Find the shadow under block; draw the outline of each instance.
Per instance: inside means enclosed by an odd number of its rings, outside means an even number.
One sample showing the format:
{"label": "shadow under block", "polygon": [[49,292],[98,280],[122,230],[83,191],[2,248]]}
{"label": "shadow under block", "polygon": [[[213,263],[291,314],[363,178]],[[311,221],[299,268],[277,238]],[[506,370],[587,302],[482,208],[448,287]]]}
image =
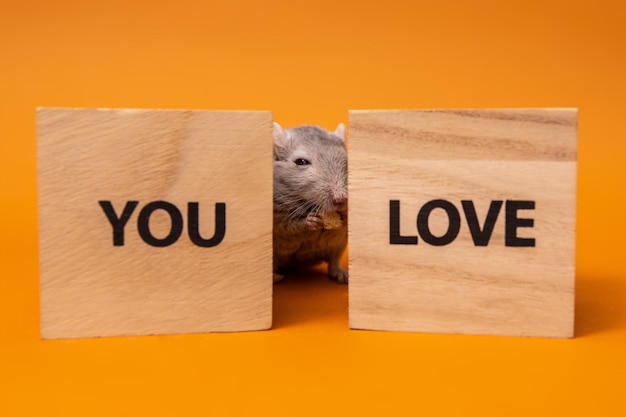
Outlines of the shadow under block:
{"label": "shadow under block", "polygon": [[498,110],[436,111],[351,111],[349,115],[349,167],[350,327],[358,329],[494,335],[572,337],[574,332],[576,181],[577,169],[577,111],[573,109],[502,109]]}
{"label": "shadow under block", "polygon": [[43,109],[37,111],[40,262],[41,332],[43,338],[63,338],[260,330],[271,328],[272,294],[272,119],[271,112],[62,109]]}

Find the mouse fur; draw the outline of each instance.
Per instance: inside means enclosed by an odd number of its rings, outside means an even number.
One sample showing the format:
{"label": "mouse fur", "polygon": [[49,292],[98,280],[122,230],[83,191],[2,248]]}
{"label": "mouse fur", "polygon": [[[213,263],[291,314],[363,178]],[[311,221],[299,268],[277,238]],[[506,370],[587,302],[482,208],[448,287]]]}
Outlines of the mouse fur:
{"label": "mouse fur", "polygon": [[[345,141],[345,127],[341,123],[333,133],[316,126],[307,125],[284,130],[278,123],[274,123],[273,129],[274,145],[274,159],[273,180],[274,192],[273,205],[274,209],[273,242],[274,282],[284,278],[282,272],[289,269],[310,266],[327,261],[329,277],[339,283],[348,283],[348,272],[340,266],[340,259],[347,245],[347,213],[348,203],[347,180],[347,159]],[[324,217],[334,212],[338,213],[344,223],[339,228],[330,230],[324,229]]]}

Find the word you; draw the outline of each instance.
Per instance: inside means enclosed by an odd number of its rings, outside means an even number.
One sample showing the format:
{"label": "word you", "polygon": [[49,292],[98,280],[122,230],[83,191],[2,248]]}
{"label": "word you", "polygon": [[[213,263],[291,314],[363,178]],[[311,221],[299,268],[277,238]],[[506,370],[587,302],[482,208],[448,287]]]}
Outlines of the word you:
{"label": "word you", "polygon": [[[145,205],[139,212],[137,219],[137,231],[142,240],[149,245],[156,247],[165,247],[173,244],[179,239],[183,232],[184,226],[183,214],[175,205],[166,201],[154,201]],[[188,202],[187,207],[187,232],[191,242],[200,247],[209,248],[218,245],[224,239],[226,228],[226,203],[215,203],[215,231],[213,236],[207,239],[201,237],[199,229],[199,202]],[[103,199],[99,204],[112,227],[113,241],[113,246],[124,246],[125,240],[125,228],[139,203],[138,201],[127,201],[120,215],[118,215],[111,202]],[[158,237],[153,234],[150,228],[150,218],[156,211],[162,211],[170,217],[170,231],[163,237]]]}

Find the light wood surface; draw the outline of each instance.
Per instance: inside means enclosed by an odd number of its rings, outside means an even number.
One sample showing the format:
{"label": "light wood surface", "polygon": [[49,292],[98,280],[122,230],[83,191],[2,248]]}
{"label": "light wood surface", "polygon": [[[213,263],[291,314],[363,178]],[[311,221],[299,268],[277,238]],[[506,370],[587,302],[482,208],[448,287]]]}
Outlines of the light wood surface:
{"label": "light wood surface", "polygon": [[[271,244],[272,232],[272,167],[271,112],[72,109],[42,109],[37,111],[40,257],[41,334],[43,338],[60,338],[257,330],[271,328],[272,288]],[[155,247],[145,242],[138,232],[138,220],[143,207],[154,201],[165,201],[180,211],[183,223],[181,236],[167,247]],[[188,205],[191,201],[198,204],[198,233],[207,240],[216,233],[216,204],[225,203],[225,233],[220,243],[212,247],[201,247],[191,241],[188,231]],[[113,228],[99,201],[109,201],[119,218],[128,201],[139,202],[124,227],[124,246],[113,245]],[[156,209],[148,217],[149,232],[158,240],[167,237],[173,224],[165,209]]]}
{"label": "light wood surface", "polygon": [[[391,330],[444,333],[572,337],[574,328],[575,228],[577,151],[577,111],[573,109],[504,109],[500,110],[435,111],[351,111],[349,115],[349,167],[350,327],[357,329]],[[441,246],[428,245],[417,231],[417,215],[425,203],[440,199],[448,201],[459,211],[461,224],[458,236],[451,243]],[[462,206],[462,199],[473,203],[481,229],[492,201],[503,201],[488,246],[475,246]],[[534,247],[505,246],[506,201],[534,201],[535,208],[516,211],[519,219],[532,219],[532,227],[519,227],[515,229],[518,239],[534,239]],[[390,244],[390,203],[393,199],[399,201],[399,231],[401,235],[417,237],[418,244]],[[427,221],[432,234],[439,237],[448,231],[449,221],[443,209],[434,209]]]}

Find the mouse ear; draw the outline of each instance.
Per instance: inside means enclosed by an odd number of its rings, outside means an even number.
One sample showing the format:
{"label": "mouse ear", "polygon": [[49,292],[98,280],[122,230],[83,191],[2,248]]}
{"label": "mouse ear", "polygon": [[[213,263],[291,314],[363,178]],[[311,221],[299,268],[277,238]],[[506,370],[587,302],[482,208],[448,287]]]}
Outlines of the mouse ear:
{"label": "mouse ear", "polygon": [[288,134],[277,122],[273,122],[273,131],[274,153],[274,158],[277,160],[281,160],[286,158],[287,152],[288,138]]}
{"label": "mouse ear", "polygon": [[339,123],[334,133],[336,135],[342,139],[345,143],[345,127],[343,123]]}

